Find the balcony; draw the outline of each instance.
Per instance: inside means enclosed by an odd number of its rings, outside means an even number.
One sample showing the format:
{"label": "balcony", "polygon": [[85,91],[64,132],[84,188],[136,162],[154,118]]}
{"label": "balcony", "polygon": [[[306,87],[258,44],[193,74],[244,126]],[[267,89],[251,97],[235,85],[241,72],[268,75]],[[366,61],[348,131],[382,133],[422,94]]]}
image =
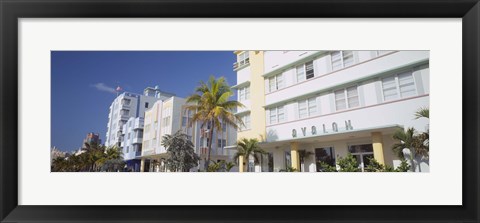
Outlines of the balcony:
{"label": "balcony", "polygon": [[143,139],[144,138],[135,137],[134,139],[133,137],[132,144],[141,144]]}
{"label": "balcony", "polygon": [[249,62],[249,58],[247,58],[247,59],[233,63],[233,70],[236,71],[241,69],[249,65],[250,64]]}
{"label": "balcony", "polygon": [[121,103],[120,106],[122,109],[127,109],[128,111],[131,107],[131,104],[125,104]]}
{"label": "balcony", "polygon": [[138,121],[134,122],[133,130],[134,129],[143,129],[144,127],[144,123],[143,119],[139,119]]}

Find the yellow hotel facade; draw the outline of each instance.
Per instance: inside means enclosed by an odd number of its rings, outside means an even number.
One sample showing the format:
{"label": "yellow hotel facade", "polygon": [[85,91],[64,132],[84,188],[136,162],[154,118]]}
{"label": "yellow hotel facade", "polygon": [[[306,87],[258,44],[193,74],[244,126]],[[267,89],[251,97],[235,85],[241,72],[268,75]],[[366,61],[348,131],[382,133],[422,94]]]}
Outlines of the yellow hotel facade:
{"label": "yellow hotel facade", "polygon": [[[252,157],[245,159],[241,157],[239,161],[239,172],[245,171],[246,161],[251,163],[249,172],[275,172],[284,171],[290,167],[303,172],[314,172],[321,171],[317,163],[321,161],[335,166],[337,159],[351,153],[357,160],[363,171],[370,158],[374,158],[380,163],[395,167],[401,163],[400,159],[394,155],[391,148],[397,142],[391,138],[395,131],[412,127],[420,131],[428,131],[428,119],[415,119],[414,114],[419,108],[429,108],[429,51],[234,51],[238,58],[233,68],[237,73],[237,84],[233,87],[237,92],[238,100],[246,107],[238,109],[237,113],[246,125],[237,131],[237,140],[244,138],[258,138],[260,145],[269,155],[262,156],[260,163],[254,163]],[[415,172],[429,172],[428,158],[413,159]]]}

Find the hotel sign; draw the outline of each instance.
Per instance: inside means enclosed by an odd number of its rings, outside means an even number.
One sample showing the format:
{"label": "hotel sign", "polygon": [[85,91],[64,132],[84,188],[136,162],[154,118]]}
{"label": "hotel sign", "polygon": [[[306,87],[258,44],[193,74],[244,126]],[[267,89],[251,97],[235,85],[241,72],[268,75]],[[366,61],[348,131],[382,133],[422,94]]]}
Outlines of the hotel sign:
{"label": "hotel sign", "polygon": [[[312,136],[318,134],[317,127],[318,126],[312,125],[308,130],[307,127],[301,127],[299,132],[300,132],[304,138],[308,134]],[[323,134],[329,133],[329,131],[332,132],[338,132],[339,130],[338,124],[335,122],[334,121],[331,125],[331,129],[328,129],[328,132],[327,129],[327,128],[325,124],[322,124],[321,129]],[[351,120],[346,120],[345,123],[345,128],[340,129],[343,131],[346,131],[353,130],[353,128],[351,124]],[[297,137],[297,129],[292,129],[292,137],[295,138]]]}

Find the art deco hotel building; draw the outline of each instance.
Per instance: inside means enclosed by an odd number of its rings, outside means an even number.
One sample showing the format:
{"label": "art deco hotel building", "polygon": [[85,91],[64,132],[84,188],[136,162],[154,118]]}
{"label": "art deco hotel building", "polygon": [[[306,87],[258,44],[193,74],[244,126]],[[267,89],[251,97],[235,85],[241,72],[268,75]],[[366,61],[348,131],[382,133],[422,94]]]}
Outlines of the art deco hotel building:
{"label": "art deco hotel building", "polygon": [[[245,124],[238,132],[237,139],[246,138],[257,138],[261,141],[260,145],[267,153],[256,166],[251,158],[245,162],[251,162],[251,171],[262,172],[277,172],[292,167],[303,172],[318,172],[317,162],[321,161],[334,165],[338,157],[344,157],[349,153],[354,154],[362,170],[372,156],[380,163],[395,167],[400,164],[400,160],[392,151],[392,145],[397,142],[392,138],[393,132],[413,127],[419,131],[426,131],[428,127],[428,119],[415,119],[414,114],[419,108],[429,108],[429,51],[234,51],[238,58],[233,68],[237,73],[237,84],[233,87],[237,90],[238,100],[246,106],[237,111]],[[428,161],[423,160],[415,171],[429,172]]]}

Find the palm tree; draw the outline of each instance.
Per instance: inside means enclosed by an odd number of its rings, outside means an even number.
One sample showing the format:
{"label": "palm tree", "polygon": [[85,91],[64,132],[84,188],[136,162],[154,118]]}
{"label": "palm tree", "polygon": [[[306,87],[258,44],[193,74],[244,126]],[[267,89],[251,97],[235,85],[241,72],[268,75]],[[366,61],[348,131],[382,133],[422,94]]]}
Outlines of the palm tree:
{"label": "palm tree", "polygon": [[63,157],[58,157],[52,160],[51,169],[52,172],[63,172],[67,170],[68,166],[67,160]]}
{"label": "palm tree", "polygon": [[[427,131],[419,134],[415,137],[415,142],[416,154],[421,155],[427,158],[428,158],[429,154],[429,131],[427,128]],[[424,118],[430,119],[429,118],[429,108],[423,107],[425,108],[420,108],[415,114],[415,119]]]}
{"label": "palm tree", "polygon": [[421,108],[415,112],[415,119],[418,119],[423,117],[424,118],[429,118],[429,108],[423,107]]}
{"label": "palm tree", "polygon": [[[407,148],[411,150],[413,149],[415,144],[415,140],[414,135],[415,129],[411,127],[406,130],[408,131],[399,130],[394,133],[393,138],[394,139],[399,141],[399,143],[393,144],[392,149],[397,156],[402,159],[406,159],[405,158],[403,154],[403,148]],[[413,156],[413,151],[411,152],[412,156]],[[411,157],[412,160],[415,157]]]}
{"label": "palm tree", "polygon": [[235,165],[235,163],[233,162],[226,162],[225,164],[225,168],[226,172],[230,172],[230,171]]}
{"label": "palm tree", "polygon": [[215,131],[222,131],[222,123],[225,123],[235,128],[239,128],[237,123],[243,123],[240,118],[232,113],[239,107],[243,107],[243,104],[234,100],[228,100],[234,94],[223,76],[217,79],[211,75],[207,83],[202,81],[199,86],[195,89],[195,93],[187,98],[187,103],[192,103],[186,108],[194,113],[190,122],[190,126],[197,122],[201,122],[201,128],[207,125],[209,137],[208,146],[207,144],[208,150],[205,165],[205,170],[207,170],[210,162],[210,157],[214,132]]}
{"label": "palm tree", "polygon": [[94,143],[85,143],[85,147],[84,151],[86,151],[80,155],[83,159],[85,163],[88,172],[89,171],[98,171],[99,167],[98,164],[98,160],[99,160],[103,157],[105,150],[105,146]]}
{"label": "palm tree", "polygon": [[[414,171],[416,164],[416,158],[421,157],[428,158],[429,154],[428,139],[428,132],[419,134],[415,134],[415,129],[411,127],[406,130],[405,132],[400,130],[394,133],[393,138],[400,141],[400,142],[393,145],[392,149],[397,156],[403,160],[407,158],[411,161],[410,166]],[[404,157],[403,151],[404,147],[410,150],[410,157]]]}
{"label": "palm tree", "polygon": [[213,161],[208,167],[207,172],[217,172],[222,169],[222,165],[223,166],[225,161],[223,160],[219,161]]}
{"label": "palm tree", "polygon": [[[95,163],[95,165],[109,171],[113,171],[116,169],[118,169],[123,162],[123,153],[121,149],[115,146],[113,147],[105,148],[104,147],[105,151],[102,155]],[[103,166],[106,165],[105,167]]]}
{"label": "palm tree", "polygon": [[241,156],[245,157],[247,165],[247,173],[249,170],[249,164],[248,160],[250,156],[253,156],[255,163],[259,163],[259,155],[262,154],[267,154],[267,152],[260,148],[258,144],[258,139],[254,138],[250,139],[243,138],[237,142],[238,152],[235,154],[233,159],[238,162],[238,158]]}

